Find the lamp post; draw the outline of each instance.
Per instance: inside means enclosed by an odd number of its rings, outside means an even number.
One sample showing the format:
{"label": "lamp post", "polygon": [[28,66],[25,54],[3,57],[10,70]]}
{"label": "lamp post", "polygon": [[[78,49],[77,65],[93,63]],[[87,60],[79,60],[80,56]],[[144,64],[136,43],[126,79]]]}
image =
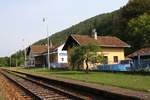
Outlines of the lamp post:
{"label": "lamp post", "polygon": [[48,68],[48,69],[52,68],[50,66],[50,57],[49,53],[50,49],[49,51],[49,46],[50,42],[49,44],[50,41],[49,36],[48,25],[48,21],[46,24],[46,19],[48,18],[43,18],[43,22],[44,22],[46,26],[47,38],[47,47],[48,51],[47,49],[48,55],[47,56]]}

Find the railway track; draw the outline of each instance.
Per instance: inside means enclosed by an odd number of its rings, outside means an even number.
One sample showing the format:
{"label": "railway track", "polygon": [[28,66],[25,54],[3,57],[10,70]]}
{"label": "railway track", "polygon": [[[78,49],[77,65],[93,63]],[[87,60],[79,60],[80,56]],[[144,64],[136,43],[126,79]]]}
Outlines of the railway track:
{"label": "railway track", "polygon": [[105,90],[101,89],[99,89],[81,84],[58,79],[56,78],[47,78],[42,76],[34,75],[26,73],[15,71],[8,70],[4,69],[1,69],[0,71],[8,78],[21,86],[29,94],[36,100],[141,100],[139,96],[122,94],[121,92],[118,93]]}
{"label": "railway track", "polygon": [[26,77],[23,75],[18,74],[6,71],[2,70],[4,71],[1,71],[2,74],[10,80],[14,82],[12,83],[15,83],[20,86],[18,87],[22,87],[23,90],[27,93],[25,97],[29,95],[32,96],[33,99],[36,100],[80,100],[91,99],[85,96],[82,96],[78,94],[79,95],[73,94],[73,93],[62,90],[56,87],[51,86],[40,82]]}

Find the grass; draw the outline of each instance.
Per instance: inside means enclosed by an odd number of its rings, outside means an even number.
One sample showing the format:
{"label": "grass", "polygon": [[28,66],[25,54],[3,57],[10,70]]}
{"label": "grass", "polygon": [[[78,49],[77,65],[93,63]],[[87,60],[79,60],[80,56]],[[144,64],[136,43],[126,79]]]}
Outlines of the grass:
{"label": "grass", "polygon": [[67,78],[71,79],[78,80],[86,82],[94,83],[98,84],[107,85],[115,86],[125,88],[137,90],[143,91],[150,92],[150,76],[146,75],[145,76],[143,75],[135,75],[119,73],[113,73],[97,72],[91,72],[87,74],[85,72],[79,71],[63,71],[53,70],[49,70],[41,68],[31,69],[26,69],[18,67],[19,68],[12,68],[12,70],[16,70],[25,72],[33,74],[38,74],[46,76],[56,76],[62,78]]}

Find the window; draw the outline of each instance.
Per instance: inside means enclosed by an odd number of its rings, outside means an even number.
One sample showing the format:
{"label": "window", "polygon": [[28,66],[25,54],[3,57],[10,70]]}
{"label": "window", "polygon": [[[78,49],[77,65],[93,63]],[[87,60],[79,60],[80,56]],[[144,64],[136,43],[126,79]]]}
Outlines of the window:
{"label": "window", "polygon": [[64,61],[64,58],[61,58],[62,61]]}
{"label": "window", "polygon": [[104,56],[104,64],[108,64],[108,56]]}
{"label": "window", "polygon": [[119,62],[118,61],[118,56],[114,56],[113,58],[115,63]]}

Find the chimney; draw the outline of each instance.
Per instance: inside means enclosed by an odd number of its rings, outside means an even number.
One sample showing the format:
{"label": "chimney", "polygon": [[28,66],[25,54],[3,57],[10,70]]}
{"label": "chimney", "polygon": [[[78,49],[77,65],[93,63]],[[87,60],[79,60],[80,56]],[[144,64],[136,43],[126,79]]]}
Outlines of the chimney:
{"label": "chimney", "polygon": [[92,31],[92,35],[95,40],[97,40],[97,34],[96,29],[93,29]]}

